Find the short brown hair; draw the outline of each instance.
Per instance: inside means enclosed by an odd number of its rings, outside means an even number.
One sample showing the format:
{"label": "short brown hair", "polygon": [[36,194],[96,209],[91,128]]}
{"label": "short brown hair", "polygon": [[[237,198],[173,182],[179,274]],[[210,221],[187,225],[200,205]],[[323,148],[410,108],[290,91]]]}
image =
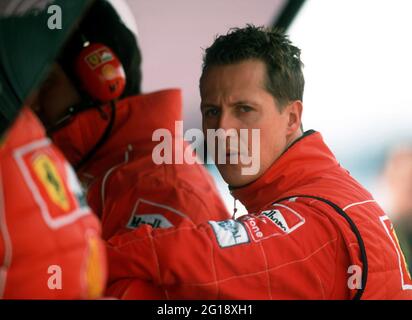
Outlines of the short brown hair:
{"label": "short brown hair", "polygon": [[302,70],[303,64],[300,58],[301,50],[292,44],[287,35],[282,31],[275,29],[254,26],[250,24],[243,28],[231,28],[227,34],[217,37],[212,45],[206,49],[203,59],[203,65],[202,76],[210,66],[233,64],[250,59],[258,59],[264,62],[266,66],[267,74],[266,88],[278,102],[281,109],[287,102],[297,100],[303,101],[304,83],[305,83]]}

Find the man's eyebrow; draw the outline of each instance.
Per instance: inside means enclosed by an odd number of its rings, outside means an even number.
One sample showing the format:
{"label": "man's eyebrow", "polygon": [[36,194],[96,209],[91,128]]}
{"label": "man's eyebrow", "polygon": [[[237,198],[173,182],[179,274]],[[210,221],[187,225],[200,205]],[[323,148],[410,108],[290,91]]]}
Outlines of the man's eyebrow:
{"label": "man's eyebrow", "polygon": [[210,103],[201,103],[200,106],[201,109],[206,108],[220,108],[220,106]]}
{"label": "man's eyebrow", "polygon": [[[250,100],[239,100],[232,103],[231,102],[230,107],[236,107],[234,106],[244,105],[259,106],[260,104],[254,101]],[[200,109],[211,108],[221,108],[221,106],[211,103],[201,103],[200,105]]]}
{"label": "man's eyebrow", "polygon": [[250,100],[241,100],[234,102],[232,105],[259,105],[257,102]]}

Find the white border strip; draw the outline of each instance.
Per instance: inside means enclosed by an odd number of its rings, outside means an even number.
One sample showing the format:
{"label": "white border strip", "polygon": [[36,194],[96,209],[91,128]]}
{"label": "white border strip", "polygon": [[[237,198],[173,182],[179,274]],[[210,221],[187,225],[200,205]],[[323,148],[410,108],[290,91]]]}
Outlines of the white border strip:
{"label": "white border strip", "polygon": [[1,166],[0,168],[0,232],[2,236],[4,243],[4,257],[2,265],[0,267],[0,298],[3,298],[5,287],[6,287],[7,273],[12,261],[12,243],[9,232],[7,226],[4,197],[2,176],[1,171]]}
{"label": "white border strip", "polygon": [[370,199],[372,200],[368,200],[360,202],[353,203],[343,208],[343,211],[345,211],[350,208],[354,206],[363,204],[367,203],[371,203],[375,202],[376,204],[376,200]]}

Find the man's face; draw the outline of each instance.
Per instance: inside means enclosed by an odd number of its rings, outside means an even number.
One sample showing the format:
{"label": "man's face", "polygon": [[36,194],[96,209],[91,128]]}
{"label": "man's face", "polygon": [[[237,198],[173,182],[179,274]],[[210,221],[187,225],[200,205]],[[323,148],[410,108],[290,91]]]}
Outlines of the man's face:
{"label": "man's face", "polygon": [[77,91],[60,66],[56,64],[54,64],[47,78],[36,93],[29,99],[28,103],[40,118],[45,125],[48,126],[56,123],[68,109],[70,107],[81,102],[81,98]]}
{"label": "man's face", "polygon": [[[242,174],[242,170],[245,166],[239,160],[239,164],[229,164],[230,153],[234,151],[240,153],[240,150],[232,150],[226,140],[226,164],[219,164],[215,156],[215,162],[223,178],[230,186],[239,187],[247,184],[259,178],[274,162],[278,158],[291,142],[301,134],[300,127],[300,119],[303,106],[299,100],[286,106],[284,110],[280,112],[279,105],[272,95],[265,89],[266,67],[262,61],[256,60],[246,60],[235,64],[214,66],[207,69],[203,75],[200,84],[202,120],[204,135],[208,129],[235,129],[241,138],[240,129],[248,129],[247,150],[249,157],[254,152],[259,152],[260,161],[257,173],[250,175]],[[252,145],[251,129],[260,129],[260,146]]]}

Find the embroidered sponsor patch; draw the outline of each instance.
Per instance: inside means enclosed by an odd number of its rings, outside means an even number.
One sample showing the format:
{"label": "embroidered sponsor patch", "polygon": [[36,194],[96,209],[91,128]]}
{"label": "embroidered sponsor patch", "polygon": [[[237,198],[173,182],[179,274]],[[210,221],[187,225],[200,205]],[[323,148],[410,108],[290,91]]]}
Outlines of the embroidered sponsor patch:
{"label": "embroidered sponsor patch", "polygon": [[241,218],[241,219],[246,227],[253,241],[257,242],[264,239],[274,235],[274,231],[278,234],[280,233],[276,230],[275,231],[271,225],[267,226],[267,221],[261,218],[254,216],[250,215],[246,215],[242,217]]}
{"label": "embroidered sponsor patch", "polygon": [[91,53],[85,58],[87,63],[91,69],[94,69],[106,62],[113,60],[113,56],[107,49],[103,48],[99,48]]}
{"label": "embroidered sponsor patch", "polygon": [[84,194],[74,173],[60,153],[50,145],[50,140],[46,139],[40,139],[29,144],[22,146],[14,151],[14,157],[28,188],[32,193],[34,201],[38,206],[42,216],[49,227],[53,229],[57,229],[72,223],[84,216],[90,214],[90,210],[86,204],[84,198]]}
{"label": "embroidered sponsor patch", "polygon": [[281,208],[279,209],[272,209],[263,211],[259,214],[265,217],[282,231],[287,234],[292,232],[303,224],[304,224],[305,220],[303,217],[294,210],[284,205],[277,204],[272,205]]}
{"label": "embroidered sponsor patch", "polygon": [[272,222],[284,232],[289,234],[290,230],[286,220],[282,214],[279,210],[267,210],[260,213],[263,215],[267,217]]}
{"label": "embroidered sponsor patch", "polygon": [[134,207],[133,211],[126,225],[127,228],[133,229],[138,227],[143,224],[147,224],[152,226],[154,228],[167,228],[175,226],[179,224],[182,220],[186,218],[184,214],[177,210],[169,206],[162,204],[139,198],[136,203]]}
{"label": "embroidered sponsor patch", "polygon": [[101,245],[100,240],[98,235],[90,231],[89,231],[87,235],[87,255],[85,268],[84,272],[85,286],[87,290],[87,299],[95,299],[100,298],[104,291],[106,279],[106,270],[105,266],[106,262],[106,258],[104,253],[105,248]]}
{"label": "embroidered sponsor patch", "polygon": [[31,165],[34,175],[39,183],[43,188],[49,199],[56,205],[66,212],[70,209],[70,206],[66,188],[56,166],[54,162],[47,154],[41,153],[33,158]]}
{"label": "embroidered sponsor patch", "polygon": [[256,215],[247,215],[240,218],[247,229],[253,241],[257,242],[274,236],[278,236],[288,234],[292,232],[305,223],[305,219],[295,211],[286,206],[276,204],[276,206],[282,206],[281,209],[272,209],[263,211]]}
{"label": "embroidered sponsor patch", "polygon": [[139,215],[133,215],[129,221],[127,225],[128,228],[130,228],[134,229],[143,224],[147,224],[152,226],[154,228],[168,228],[173,226],[173,224],[166,218],[160,214],[143,214]]}
{"label": "embroidered sponsor patch", "polygon": [[221,247],[224,248],[242,244],[250,242],[248,234],[243,224],[240,222],[230,219],[231,220],[219,221],[220,222],[213,221],[209,221],[209,223],[212,227],[216,236],[218,242]]}

